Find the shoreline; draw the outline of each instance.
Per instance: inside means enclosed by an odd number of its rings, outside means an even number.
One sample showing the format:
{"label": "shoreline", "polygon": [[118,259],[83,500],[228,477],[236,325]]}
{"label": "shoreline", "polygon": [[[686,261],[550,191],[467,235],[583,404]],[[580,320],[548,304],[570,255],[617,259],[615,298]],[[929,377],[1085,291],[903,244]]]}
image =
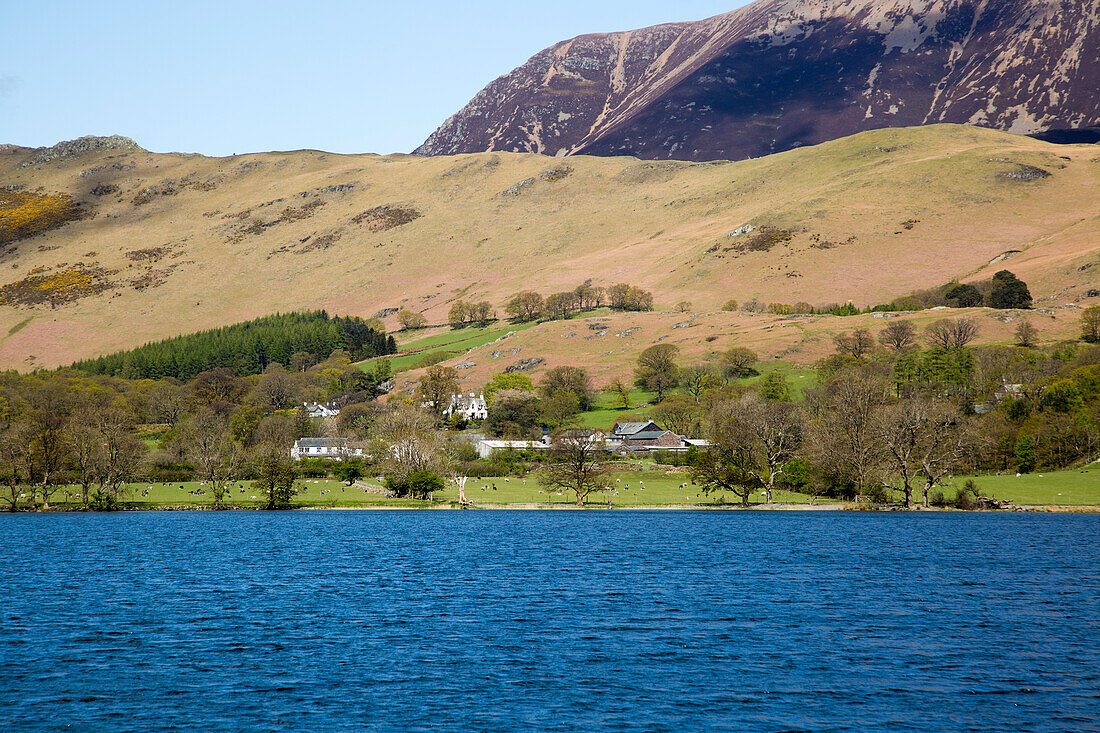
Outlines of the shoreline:
{"label": "shoreline", "polygon": [[354,506],[350,505],[318,506],[306,505],[274,510],[251,506],[231,506],[216,510],[208,505],[153,505],[141,507],[123,507],[107,512],[86,511],[76,508],[65,507],[1,513],[6,515],[25,514],[116,513],[180,511],[221,513],[244,511],[267,512],[330,511],[370,512],[415,511],[604,511],[639,511],[702,512],[725,511],[758,512],[823,512],[920,513],[983,513],[998,514],[1021,513],[1100,513],[1100,505],[1018,505],[1003,509],[958,509],[950,507],[903,507],[899,505],[823,504],[756,504],[745,507],[739,504],[713,505],[667,504],[620,506],[589,504],[582,506],[564,503],[542,504],[537,503],[475,504],[460,505],[455,502],[421,506]]}

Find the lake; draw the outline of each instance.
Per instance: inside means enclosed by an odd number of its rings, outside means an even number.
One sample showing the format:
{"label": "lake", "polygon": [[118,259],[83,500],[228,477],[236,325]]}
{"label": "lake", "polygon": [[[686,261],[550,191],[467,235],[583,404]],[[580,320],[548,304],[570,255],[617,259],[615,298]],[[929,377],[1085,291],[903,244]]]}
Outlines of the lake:
{"label": "lake", "polygon": [[741,512],[297,511],[293,512],[134,512],[111,514],[28,514],[0,516],[5,560],[0,585],[0,730],[159,731],[341,731],[380,730],[1083,731],[1100,729],[1100,515],[812,512]]}

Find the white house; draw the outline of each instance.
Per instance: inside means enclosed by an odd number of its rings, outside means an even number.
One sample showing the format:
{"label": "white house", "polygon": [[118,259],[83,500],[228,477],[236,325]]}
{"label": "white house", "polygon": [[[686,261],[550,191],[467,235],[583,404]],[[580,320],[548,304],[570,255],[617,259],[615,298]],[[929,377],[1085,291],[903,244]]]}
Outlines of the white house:
{"label": "white house", "polygon": [[489,458],[495,451],[518,450],[526,450],[549,451],[551,446],[549,441],[545,438],[541,440],[480,440],[477,444],[477,451],[480,458],[484,459]]}
{"label": "white house", "polygon": [[450,403],[444,412],[445,417],[455,414],[461,415],[466,421],[483,420],[487,418],[487,405],[484,395],[467,394],[455,394],[451,396]]}
{"label": "white house", "polygon": [[351,448],[347,439],[335,438],[302,438],[297,440],[291,450],[290,454],[293,459],[298,460],[305,458],[323,458],[339,460],[364,456],[363,448]]}
{"label": "white house", "polygon": [[339,416],[340,410],[331,405],[323,405],[316,403],[303,403],[303,408],[307,413],[310,418],[327,418]]}

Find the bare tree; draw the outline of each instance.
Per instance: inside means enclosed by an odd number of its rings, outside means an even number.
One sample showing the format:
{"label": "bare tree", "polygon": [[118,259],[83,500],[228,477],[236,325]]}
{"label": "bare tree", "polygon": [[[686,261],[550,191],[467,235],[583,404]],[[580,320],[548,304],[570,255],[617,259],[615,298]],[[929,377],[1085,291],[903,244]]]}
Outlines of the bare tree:
{"label": "bare tree", "polygon": [[417,471],[428,471],[440,475],[446,468],[445,452],[447,441],[444,433],[436,429],[436,419],[432,413],[417,407],[408,406],[380,415],[373,427],[371,453],[379,460],[383,473],[395,484],[401,484]]}
{"label": "bare tree", "polygon": [[210,410],[204,410],[192,417],[185,430],[185,440],[189,457],[194,463],[199,475],[212,490],[214,509],[223,508],[225,499],[228,493],[228,485],[237,475],[241,466],[242,456],[238,445],[231,435],[228,424],[220,417]]}
{"label": "bare tree", "polygon": [[871,351],[874,345],[874,340],[871,334],[867,329],[859,328],[850,333],[846,332],[834,336],[834,342],[838,353],[844,354],[857,359],[862,359]]}
{"label": "bare tree", "polygon": [[783,475],[785,465],[793,458],[802,441],[803,433],[802,415],[794,404],[766,400],[755,394],[747,394],[738,401],[737,409],[749,439],[754,443],[758,466],[752,470],[759,478],[766,494],[766,503],[772,503],[772,495],[777,477]]}
{"label": "bare tree", "polygon": [[919,471],[923,445],[927,440],[927,432],[929,425],[927,405],[923,399],[916,398],[883,407],[876,414],[874,428],[885,451],[890,472],[901,480],[904,505],[909,508],[912,504],[913,482]]}
{"label": "bare tree", "polygon": [[875,425],[875,412],[888,401],[891,389],[890,382],[880,375],[865,369],[859,370],[850,369],[840,372],[826,387],[813,426],[812,446],[818,461],[851,483],[857,493],[863,493],[879,473],[883,457],[883,451]]}
{"label": "bare tree", "polygon": [[930,342],[945,349],[960,349],[976,339],[979,334],[979,328],[977,322],[970,318],[960,318],[958,319],[945,319],[935,322],[928,327],[926,333]]}
{"label": "bare tree", "polygon": [[550,460],[539,473],[539,482],[549,488],[572,492],[575,496],[577,506],[583,506],[588,496],[595,492],[610,489],[609,471],[606,462],[606,453],[603,440],[581,430],[563,430],[555,433],[552,439]]}
{"label": "bare tree", "polygon": [[879,332],[879,340],[885,347],[894,351],[901,351],[914,345],[917,343],[916,331],[910,322],[906,321],[895,321]]}

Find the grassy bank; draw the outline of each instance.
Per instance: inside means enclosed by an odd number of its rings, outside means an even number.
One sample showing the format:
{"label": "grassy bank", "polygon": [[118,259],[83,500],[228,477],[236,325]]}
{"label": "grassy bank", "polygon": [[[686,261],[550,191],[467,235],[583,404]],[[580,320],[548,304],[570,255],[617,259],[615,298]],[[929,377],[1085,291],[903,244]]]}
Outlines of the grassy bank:
{"label": "grassy bank", "polygon": [[[949,502],[968,478],[974,478],[982,495],[1011,501],[1018,506],[1100,506],[1100,464],[1088,468],[1069,471],[999,476],[955,477],[942,489]],[[688,473],[652,471],[617,472],[609,505],[618,508],[674,506],[679,507],[708,507],[739,504],[739,499],[731,494],[714,493],[705,496],[699,487],[692,485]],[[295,508],[427,508],[458,502],[458,488],[451,484],[433,497],[433,502],[391,498],[335,480],[310,479],[297,482],[302,490],[293,500]],[[465,488],[466,499],[478,506],[540,505],[570,507],[576,503],[571,495],[547,490],[533,478],[502,478],[469,479]],[[211,506],[212,497],[204,485],[198,482],[129,484],[122,502],[124,509],[180,508],[201,509]],[[226,503],[233,508],[258,509],[265,505],[262,496],[253,490],[249,481],[234,484]],[[843,502],[826,497],[814,497],[786,490],[773,491],[773,502],[788,505],[838,505]],[[79,504],[79,487],[71,487],[54,495],[50,505],[57,509],[74,508]],[[607,507],[610,500],[606,491],[590,495],[588,505],[595,507]],[[765,503],[762,491],[751,498],[751,505],[759,507]]]}

